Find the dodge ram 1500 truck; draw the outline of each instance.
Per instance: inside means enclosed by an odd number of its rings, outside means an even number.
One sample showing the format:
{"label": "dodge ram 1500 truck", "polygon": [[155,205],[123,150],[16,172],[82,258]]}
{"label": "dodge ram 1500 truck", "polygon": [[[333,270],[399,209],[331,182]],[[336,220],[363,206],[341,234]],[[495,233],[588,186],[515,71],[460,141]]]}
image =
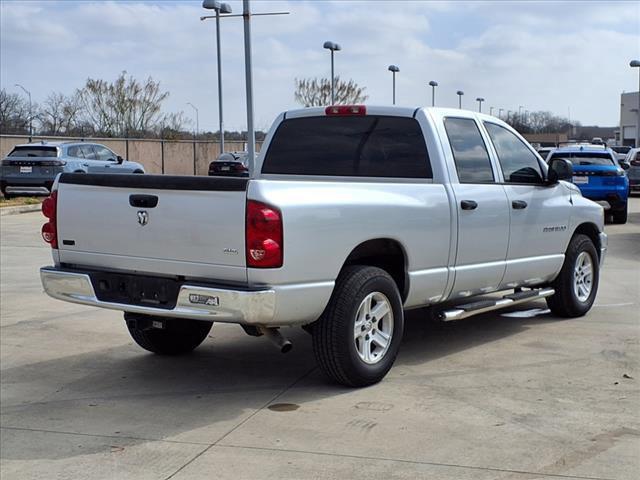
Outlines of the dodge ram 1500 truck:
{"label": "dodge ram 1500 truck", "polygon": [[279,327],[302,326],[312,334],[314,351],[320,367],[333,380],[348,386],[364,386],[380,381],[391,368],[403,338],[403,310],[426,307],[444,322],[545,297],[553,315],[567,317],[583,316],[593,305],[598,286],[599,269],[607,248],[602,207],[584,197],[572,183],[572,163],[560,157],[547,166],[526,141],[509,126],[495,117],[458,109],[382,107],[357,105],[293,110],[278,115],[267,137],[250,178],[125,175],[60,174],[51,196],[43,204],[43,237],[52,247],[54,266],[42,267],[41,277],[45,292],[60,300],[123,311],[131,336],[143,348],[162,355],[193,351],[206,337],[214,322],[238,323],[251,335],[267,335],[284,351],[291,347]]}

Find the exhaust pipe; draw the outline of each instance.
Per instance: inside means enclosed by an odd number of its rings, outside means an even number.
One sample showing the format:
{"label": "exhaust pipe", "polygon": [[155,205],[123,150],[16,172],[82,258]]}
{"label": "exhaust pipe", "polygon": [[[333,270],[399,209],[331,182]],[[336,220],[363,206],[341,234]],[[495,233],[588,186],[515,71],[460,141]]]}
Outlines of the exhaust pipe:
{"label": "exhaust pipe", "polygon": [[279,349],[281,353],[285,353],[289,352],[292,348],[292,343],[281,334],[277,328],[258,327],[258,330],[263,334]]}

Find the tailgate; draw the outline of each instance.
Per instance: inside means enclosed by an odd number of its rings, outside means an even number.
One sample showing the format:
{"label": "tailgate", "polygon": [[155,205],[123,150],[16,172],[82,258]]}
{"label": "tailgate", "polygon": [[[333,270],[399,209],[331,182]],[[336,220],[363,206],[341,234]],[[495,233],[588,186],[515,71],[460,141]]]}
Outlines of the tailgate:
{"label": "tailgate", "polygon": [[157,175],[64,174],[60,177],[58,189],[58,234],[60,262],[75,265],[234,282],[246,282],[245,245],[245,211],[247,179],[233,178],[172,176]]}

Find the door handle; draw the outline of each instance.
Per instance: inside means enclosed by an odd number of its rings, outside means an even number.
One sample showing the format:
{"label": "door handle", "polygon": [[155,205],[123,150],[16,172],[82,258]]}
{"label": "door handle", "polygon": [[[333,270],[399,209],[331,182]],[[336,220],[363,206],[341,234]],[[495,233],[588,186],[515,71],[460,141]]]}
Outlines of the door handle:
{"label": "door handle", "polygon": [[512,205],[513,209],[525,209],[528,205],[526,201],[520,200],[514,200],[513,202],[512,200]]}
{"label": "door handle", "polygon": [[111,168],[111,165],[105,165],[105,168]]}
{"label": "door handle", "polygon": [[478,206],[477,202],[476,202],[472,200],[462,200],[461,203],[461,208],[464,210],[475,210]]}
{"label": "door handle", "polygon": [[87,167],[89,167],[89,164],[87,163],[83,163],[82,166]]}
{"label": "door handle", "polygon": [[136,194],[132,194],[129,198],[129,202],[131,207],[146,208],[155,208],[158,203],[158,197],[154,195]]}

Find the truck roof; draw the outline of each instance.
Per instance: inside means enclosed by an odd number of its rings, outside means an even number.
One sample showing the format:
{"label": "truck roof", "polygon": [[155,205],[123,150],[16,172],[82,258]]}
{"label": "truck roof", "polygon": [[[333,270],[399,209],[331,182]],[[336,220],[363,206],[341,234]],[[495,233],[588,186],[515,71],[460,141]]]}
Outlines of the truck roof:
{"label": "truck roof", "polygon": [[[470,116],[502,122],[499,118],[485,114],[470,110],[453,108],[414,106],[365,105],[335,105],[332,107],[365,107],[367,115],[384,115],[410,117],[415,116],[416,112],[423,109],[427,114],[431,112],[439,116],[453,116],[462,114],[465,116]],[[311,107],[289,110],[283,113],[284,119],[318,116],[325,116],[328,106]]]}

